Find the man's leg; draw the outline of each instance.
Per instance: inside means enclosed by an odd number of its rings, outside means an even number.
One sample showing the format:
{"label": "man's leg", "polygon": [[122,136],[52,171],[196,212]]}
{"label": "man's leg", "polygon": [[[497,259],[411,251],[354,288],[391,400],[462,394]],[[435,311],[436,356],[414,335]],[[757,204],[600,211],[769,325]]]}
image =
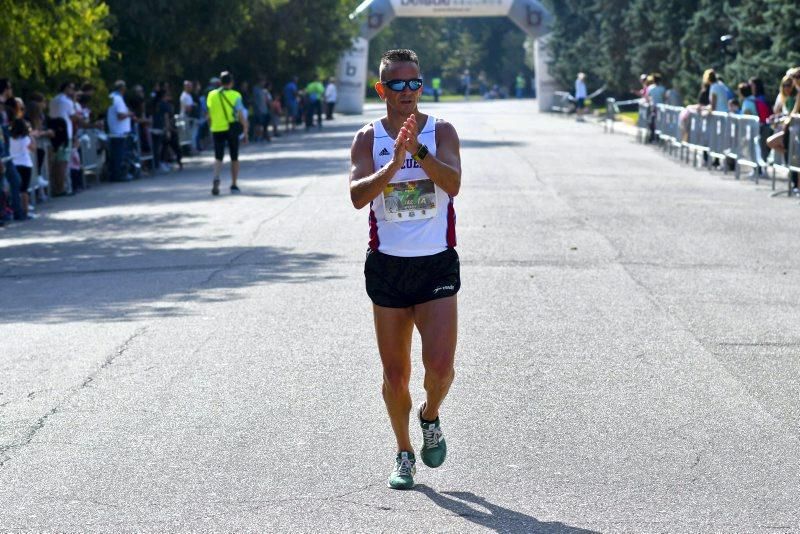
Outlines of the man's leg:
{"label": "man's leg", "polygon": [[390,308],[373,305],[375,329],[383,370],[383,380],[382,393],[397,441],[398,451],[413,451],[409,433],[409,416],[412,404],[409,388],[411,369],[411,344],[414,325],[414,318],[412,308]]}
{"label": "man's leg", "polygon": [[239,166],[239,161],[232,161],[231,164],[231,185],[236,187],[237,183],[238,177],[240,165]]}
{"label": "man's leg", "polygon": [[422,342],[422,357],[425,370],[424,386],[427,394],[426,401],[422,416],[426,421],[433,421],[439,416],[439,409],[454,379],[454,359],[457,340],[457,296],[433,300],[413,307],[414,321],[420,333]]}

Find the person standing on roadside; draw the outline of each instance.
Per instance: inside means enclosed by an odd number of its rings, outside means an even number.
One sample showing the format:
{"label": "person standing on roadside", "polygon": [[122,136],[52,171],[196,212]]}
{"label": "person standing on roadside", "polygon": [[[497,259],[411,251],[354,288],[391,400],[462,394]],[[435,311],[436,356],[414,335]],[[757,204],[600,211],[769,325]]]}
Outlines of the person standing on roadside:
{"label": "person standing on roadside", "polygon": [[306,129],[309,129],[313,124],[313,116],[316,115],[317,119],[318,128],[322,129],[322,100],[325,92],[325,88],[319,80],[315,80],[307,85],[306,90],[307,99],[309,105],[306,110]]}
{"label": "person standing on roadside", "polygon": [[525,87],[525,79],[520,71],[516,77],[515,84],[515,95],[517,99],[523,98],[524,91]]}
{"label": "person standing on roadside", "polygon": [[585,109],[585,101],[588,95],[585,80],[585,75],[583,72],[579,72],[576,79],[575,84],[576,117],[576,121],[580,122],[584,122],[583,116]]}
{"label": "person standing on roadside", "polygon": [[288,133],[291,123],[291,130],[295,131],[298,112],[298,80],[297,76],[294,76],[291,81],[284,86],[283,93],[286,110],[286,130]]}
{"label": "person standing on roadside", "polygon": [[183,90],[179,97],[180,113],[181,118],[186,119],[194,116],[193,113],[195,105],[194,99],[192,94],[193,86],[192,82],[188,80],[183,82]]}
{"label": "person standing on roadside", "polygon": [[335,83],[335,79],[331,77],[328,82],[327,86],[325,87],[325,91],[324,95],[326,107],[326,120],[333,120],[333,114],[336,102],[337,102],[337,88]]}
{"label": "person standing on roadside", "polygon": [[208,118],[210,122],[210,130],[213,136],[215,156],[212,195],[219,196],[220,176],[226,145],[227,145],[231,162],[231,181],[230,192],[234,194],[241,192],[237,184],[239,170],[239,163],[238,158],[240,135],[244,145],[248,142],[248,126],[241,95],[238,91],[232,89],[234,80],[233,75],[227,71],[223,71],[220,76],[221,87],[208,93],[207,100]]}
{"label": "person standing on roadside", "polygon": [[461,161],[458,135],[451,124],[422,113],[418,108],[423,86],[417,55],[410,49],[388,50],[382,57],[375,90],[386,105],[386,115],[362,128],[355,136],[351,149],[350,198],[356,209],[369,205],[369,247],[364,269],[367,292],[372,301],[377,344],[383,367],[383,396],[397,445],[394,467],[387,482],[391,489],[411,489],[414,484],[416,460],[409,433],[409,419],[412,403],[409,389],[412,337],[415,325],[421,336],[426,399],[416,412],[423,438],[420,455],[424,464],[432,468],[439,467],[445,460],[447,449],[439,418],[439,411],[454,379],[454,363],[457,335],[457,293],[461,287],[459,258],[456,249],[454,198],[461,187]]}

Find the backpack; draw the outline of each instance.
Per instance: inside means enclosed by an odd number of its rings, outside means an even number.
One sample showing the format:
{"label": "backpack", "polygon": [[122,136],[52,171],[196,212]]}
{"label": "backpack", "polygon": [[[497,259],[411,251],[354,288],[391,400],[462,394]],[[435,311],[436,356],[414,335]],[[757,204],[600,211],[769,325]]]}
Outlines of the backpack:
{"label": "backpack", "polygon": [[767,119],[772,113],[768,104],[764,100],[760,98],[756,98],[755,101],[760,123],[765,124],[767,121]]}

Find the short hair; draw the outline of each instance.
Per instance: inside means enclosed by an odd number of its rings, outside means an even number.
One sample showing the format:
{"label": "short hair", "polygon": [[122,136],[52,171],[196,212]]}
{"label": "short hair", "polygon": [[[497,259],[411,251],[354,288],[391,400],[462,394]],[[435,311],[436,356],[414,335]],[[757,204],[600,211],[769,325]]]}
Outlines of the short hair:
{"label": "short hair", "polygon": [[233,76],[231,72],[227,71],[223,71],[220,75],[220,80],[222,85],[226,85],[233,82]]}
{"label": "short hair", "polygon": [[383,77],[383,72],[391,63],[404,62],[410,62],[416,64],[419,68],[419,62],[417,54],[413,50],[407,49],[393,49],[385,52],[381,57],[379,69],[379,74],[382,81]]}
{"label": "short hair", "polygon": [[126,88],[126,82],[122,80],[118,80],[114,82],[113,86],[115,91],[118,91],[122,89]]}
{"label": "short hair", "polygon": [[659,84],[660,84],[662,80],[662,76],[660,73],[656,72],[657,73],[653,73],[652,76],[654,83]]}
{"label": "short hair", "polygon": [[752,91],[749,83],[747,82],[743,82],[739,84],[738,85],[738,91],[742,97],[747,97],[752,95]]}
{"label": "short hair", "polygon": [[74,85],[73,82],[67,81],[65,82],[63,82],[59,87],[59,92],[62,93],[71,85]]}

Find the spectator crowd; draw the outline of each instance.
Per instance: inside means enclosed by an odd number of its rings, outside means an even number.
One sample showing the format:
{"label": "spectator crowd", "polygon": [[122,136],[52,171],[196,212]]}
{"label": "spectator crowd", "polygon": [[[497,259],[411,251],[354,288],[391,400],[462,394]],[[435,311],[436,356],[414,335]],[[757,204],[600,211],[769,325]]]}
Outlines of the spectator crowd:
{"label": "spectator crowd", "polygon": [[[73,195],[88,188],[86,161],[93,161],[104,154],[105,165],[92,169],[91,173],[112,181],[128,181],[138,178],[143,170],[153,175],[183,169],[182,157],[187,152],[201,152],[211,147],[207,95],[221,86],[220,78],[213,77],[205,85],[198,81],[185,80],[179,93],[169,82],[156,82],[148,93],[141,84],[130,86],[123,80],[115,81],[109,95],[98,95],[94,84],[65,81],[50,99],[38,91],[26,94],[24,99],[15,95],[13,81],[0,77],[0,227],[11,220],[22,221],[36,218],[36,205],[52,197]],[[258,76],[253,83],[243,81],[236,87],[242,96],[244,113],[249,116],[249,138],[256,142],[270,143],[273,137],[279,137],[282,123],[286,132],[295,131],[298,126],[321,129],[324,120],[333,120],[337,94],[335,79],[314,79],[302,87],[296,76],[280,89],[264,76]]]}
{"label": "spectator crowd", "polygon": [[[780,156],[786,153],[790,139],[788,128],[791,116],[800,114],[800,67],[793,67],[788,69],[780,79],[768,84],[758,77],[751,77],[732,86],[728,85],[714,69],[708,69],[703,73],[695,102],[685,107],[681,113],[680,122],[683,135],[687,135],[689,114],[693,112],[706,113],[715,112],[723,112],[741,115],[757,116],[760,124],[761,157],[766,160],[770,152]],[[664,104],[679,106],[683,104],[682,96],[674,89],[666,89],[659,73],[642,74],[640,78],[641,88],[638,92],[644,101],[655,109],[655,105]],[[790,172],[791,188],[793,195],[800,196],[798,185],[798,173]],[[650,129],[650,141],[655,139],[655,125],[653,116]],[[714,161],[713,165],[719,165],[720,161]]]}

